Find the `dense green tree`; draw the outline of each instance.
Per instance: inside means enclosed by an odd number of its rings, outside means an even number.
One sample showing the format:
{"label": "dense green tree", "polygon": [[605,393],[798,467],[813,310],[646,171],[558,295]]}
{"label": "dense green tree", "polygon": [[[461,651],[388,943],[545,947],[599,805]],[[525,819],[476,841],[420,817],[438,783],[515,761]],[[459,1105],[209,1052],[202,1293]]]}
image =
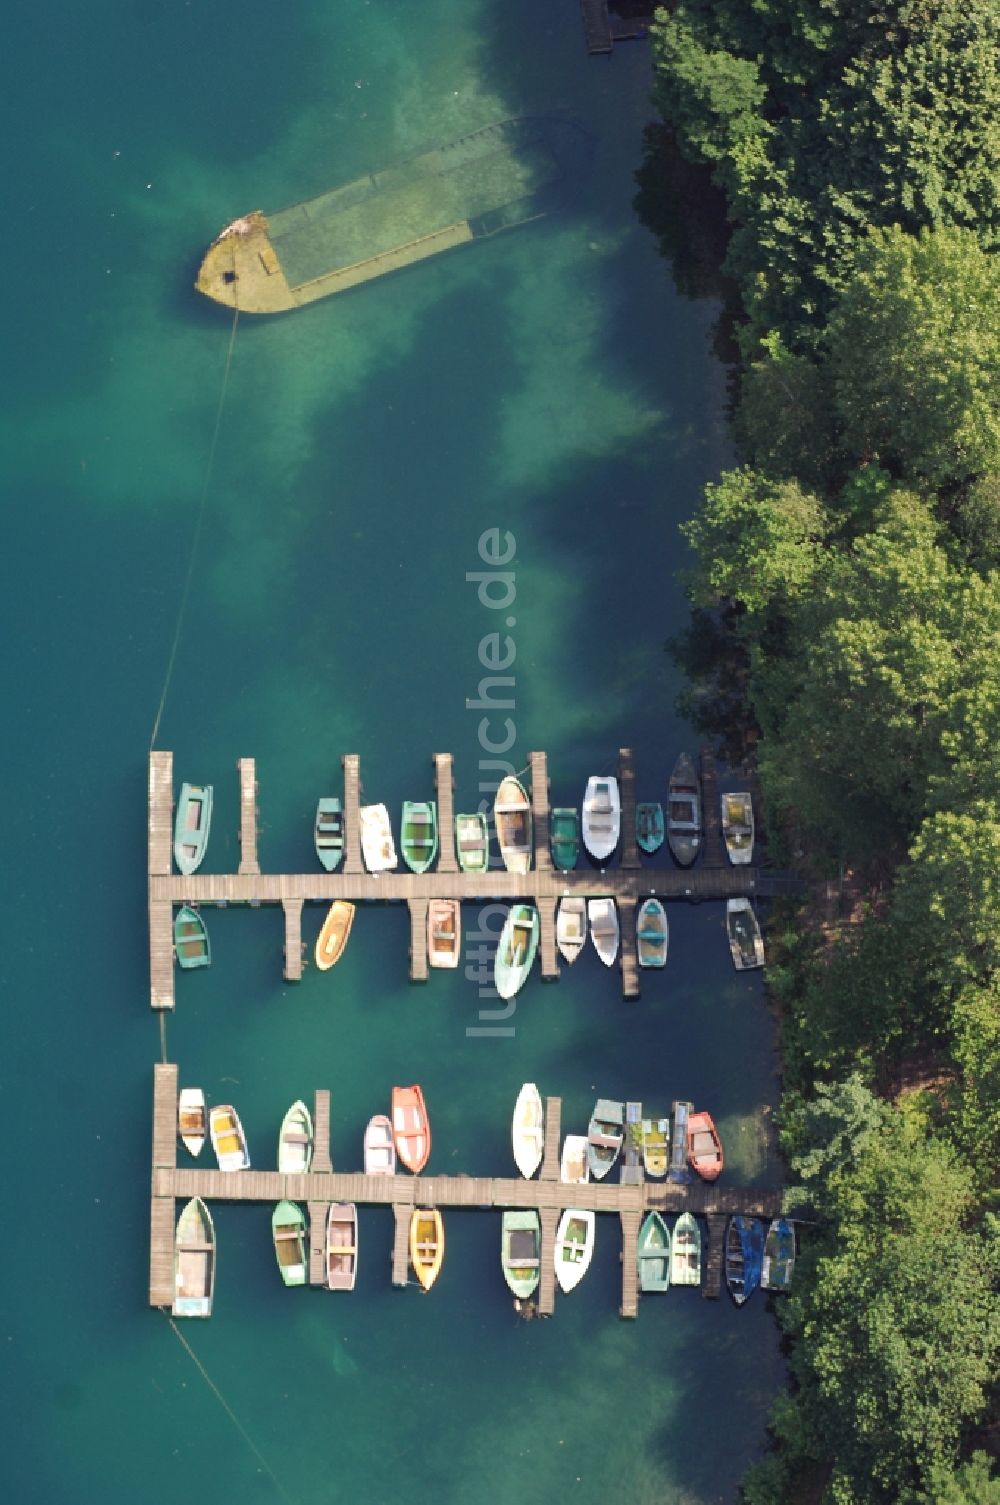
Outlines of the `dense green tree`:
{"label": "dense green tree", "polygon": [[742,141],[763,135],[768,130],[760,112],[767,92],[759,77],[758,64],[751,58],[739,57],[721,48],[705,44],[704,33],[680,10],[666,23],[654,27],[654,49],[658,64],[653,98],[664,117],[671,122],[684,149],[694,161],[717,163],[729,156]]}
{"label": "dense green tree", "polygon": [[988,1455],[982,1452],[975,1452],[970,1460],[956,1469],[944,1465],[932,1470],[927,1491],[921,1497],[921,1505],[1000,1505],[1000,1479],[993,1473]]}
{"label": "dense green tree", "polygon": [[969,1153],[973,1169],[987,1196],[993,1195],[1000,1171],[1000,979],[994,977],[987,987],[971,985],[960,993],[952,1005],[951,1026],[953,1040],[952,1053],[959,1071],[956,1112],[949,1130],[959,1147]]}
{"label": "dense green tree", "polygon": [[891,914],[891,932],[899,954],[898,967],[902,985],[912,992],[919,990],[937,1001],[939,1018],[950,1019],[950,1005],[968,985],[987,986],[1000,974],[1000,810],[993,805],[977,801],[965,811],[942,810],[929,817],[921,828],[911,852],[911,861],[900,870],[896,883]]}
{"label": "dense green tree", "polygon": [[766,355],[749,363],[742,377],[739,402],[734,421],[740,449],[754,468],[774,478],[793,481],[818,494],[834,490],[844,468],[829,372],[825,365],[809,357],[791,354],[775,336],[765,340]]}
{"label": "dense green tree", "polygon": [[[931,509],[912,494],[895,491],[876,509],[876,527],[833,555],[814,577],[814,589],[797,606],[792,635],[798,658],[791,680],[787,659],[759,667],[755,692],[766,740],[761,755],[772,797],[781,807],[797,809],[812,829],[840,829],[850,845],[863,841],[866,827],[881,842],[894,827],[900,840],[908,843],[929,807],[990,793],[982,783],[1000,727],[1000,694],[995,667],[1000,631],[1000,579],[966,575],[952,563]],[[775,692],[771,680],[778,679],[784,695]]]}
{"label": "dense green tree", "polygon": [[1000,16],[992,0],[759,0],[751,7],[732,0],[685,0],[653,29],[657,100],[688,154],[711,163],[728,196],[735,229],[728,265],[742,287],[752,341],[770,330],[778,330],[790,349],[812,344],[836,294],[848,286],[857,244],[871,227],[898,224],[910,230],[956,223],[974,230],[987,250],[1000,242]]}
{"label": "dense green tree", "polygon": [[954,512],[954,530],[966,546],[972,564],[982,569],[1000,568],[1000,472],[979,477],[963,490],[956,502]]}
{"label": "dense green tree", "polygon": [[853,278],[834,309],[827,335],[837,411],[844,426],[846,443],[864,457],[878,456],[904,476],[941,486],[1000,469],[1000,261],[982,251],[973,232],[955,228],[921,232],[917,238],[893,228],[868,235],[857,253]]}
{"label": "dense green tree", "polygon": [[697,561],[689,585],[694,604],[706,607],[726,598],[738,603],[751,615],[764,613],[772,604],[790,601],[809,585],[822,561],[821,541],[828,525],[820,503],[793,482],[773,481],[746,468],[724,474],[719,483],[706,486],[705,500],[698,514],[682,530],[695,551]]}
{"label": "dense green tree", "polygon": [[982,1412],[1000,1349],[1000,1322],[991,1289],[1000,1267],[1000,1240],[993,1225],[984,1233],[962,1231],[974,1204],[971,1175],[948,1147],[901,1114],[872,1098],[867,1104],[860,1082],[829,1091],[820,1107],[803,1110],[792,1131],[796,1139],[818,1135],[818,1152],[808,1144],[793,1155],[793,1170],[810,1181],[818,1214],[831,1219],[831,1230],[806,1249],[784,1320],[799,1336],[791,1364],[799,1382],[799,1442],[835,1464],[828,1497],[840,1505],[911,1500],[937,1468],[953,1464],[962,1427]]}

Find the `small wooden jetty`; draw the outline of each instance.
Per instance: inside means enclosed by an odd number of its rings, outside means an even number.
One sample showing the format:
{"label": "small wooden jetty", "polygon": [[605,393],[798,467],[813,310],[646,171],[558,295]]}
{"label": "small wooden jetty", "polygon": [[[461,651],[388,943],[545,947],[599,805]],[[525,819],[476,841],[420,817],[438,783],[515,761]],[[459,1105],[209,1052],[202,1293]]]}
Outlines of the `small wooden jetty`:
{"label": "small wooden jetty", "polygon": [[546,1099],[546,1148],[540,1179],[474,1177],[470,1175],[385,1176],[333,1171],[329,1136],[330,1092],[316,1091],[314,1110],[315,1147],[312,1169],[304,1175],[262,1170],[231,1172],[177,1166],[178,1067],[168,1062],[154,1066],[153,1094],[149,1304],[170,1307],[173,1296],[173,1246],[177,1200],[198,1196],[207,1201],[275,1203],[284,1198],[307,1205],[310,1231],[310,1284],[323,1285],[326,1214],[332,1202],[392,1207],[395,1223],[391,1255],[392,1283],[405,1286],[408,1278],[408,1226],[413,1206],[474,1209],[536,1208],[542,1227],[541,1272],[537,1311],[549,1315],[555,1306],[554,1234],[561,1211],[571,1206],[617,1216],[621,1227],[622,1271],[621,1316],[633,1317],[638,1313],[637,1238],[642,1218],[651,1207],[668,1214],[689,1211],[708,1220],[709,1250],[703,1295],[711,1299],[720,1295],[722,1238],[726,1216],[736,1212],[768,1219],[780,1214],[781,1190],[750,1190],[698,1182],[683,1186],[666,1182],[565,1184],[558,1179],[558,1148],[561,1108],[559,1098]]}
{"label": "small wooden jetty", "polygon": [[175,905],[280,905],[283,911],[284,977],[291,982],[301,978],[303,969],[302,908],[306,903],[328,905],[338,898],[355,902],[406,902],[410,916],[410,977],[417,982],[428,978],[426,919],[428,900],[449,898],[473,903],[531,901],[539,910],[541,976],[546,981],[560,977],[555,934],[556,908],[562,896],[613,897],[618,907],[621,928],[620,969],[623,996],[638,998],[640,985],[635,928],[636,907],[648,896],[692,901],[789,892],[800,886],[796,875],[751,867],[732,868],[725,860],[719,828],[718,794],[711,750],[702,750],[706,844],[705,857],[693,869],[641,866],[635,838],[635,769],[631,748],[621,748],[617,759],[622,798],[621,865],[602,869],[587,865],[565,874],[552,867],[549,843],[549,784],[546,753],[533,751],[529,757],[535,859],[528,874],[514,874],[500,867],[483,873],[465,873],[458,868],[454,839],[454,779],[452,754],[434,753],[433,768],[439,815],[440,851],[436,869],[419,875],[408,871],[369,874],[363,866],[360,837],[361,771],[357,753],[343,756],[345,848],[343,867],[334,873],[262,874],[256,845],[260,818],[255,759],[239,758],[240,810],[240,859],[238,873],[184,875],[172,872],[173,754],[169,751],[150,752],[148,788],[148,898],[151,1006],[156,1010],[174,1008],[173,910]]}
{"label": "small wooden jetty", "polygon": [[592,55],[611,55],[615,42],[647,37],[655,8],[652,3],[647,6],[627,5],[625,14],[619,14],[607,0],[580,0],[581,14],[587,51]]}

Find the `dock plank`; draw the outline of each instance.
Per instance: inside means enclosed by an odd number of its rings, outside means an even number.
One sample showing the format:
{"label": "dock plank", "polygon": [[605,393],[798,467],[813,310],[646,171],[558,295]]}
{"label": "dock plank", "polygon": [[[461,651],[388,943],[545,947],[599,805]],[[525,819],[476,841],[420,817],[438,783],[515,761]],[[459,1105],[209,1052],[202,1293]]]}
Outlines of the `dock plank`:
{"label": "dock plank", "polygon": [[550,1316],[554,1313],[556,1291],[555,1268],[555,1236],[560,1214],[556,1208],[541,1208],[539,1213],[541,1228],[540,1267],[540,1279],[537,1300],[537,1309],[540,1316]]}
{"label": "dock plank", "polygon": [[150,751],[148,767],[148,873],[169,874],[172,868],[173,814],[173,755],[171,751]]}
{"label": "dock plank", "polygon": [[543,1160],[540,1172],[541,1180],[547,1182],[558,1181],[560,1173],[561,1097],[550,1096],[545,1098],[545,1124]]}
{"label": "dock plank", "polygon": [[172,1198],[152,1198],[150,1208],[150,1250],[149,1305],[171,1310],[174,1297],[174,1259],[175,1205]]}
{"label": "dock plank", "polygon": [[435,753],[434,758],[439,840],[439,852],[436,871],[450,874],[458,871],[455,841],[453,755],[449,753]]}
{"label": "dock plank", "polygon": [[727,1217],[715,1214],[707,1214],[708,1234],[708,1248],[702,1290],[702,1295],[707,1299],[718,1299],[721,1295],[725,1230]]}
{"label": "dock plank", "polygon": [[621,866],[627,870],[637,870],[642,866],[636,836],[636,816],[635,773],[633,752],[632,748],[620,748],[619,753],[619,767],[618,776],[621,812]]}
{"label": "dock plank", "polygon": [[309,1284],[313,1286],[326,1286],[326,1228],[329,1203],[309,1201],[307,1205],[309,1220]]}
{"label": "dock plank", "polygon": [[392,1257],[392,1284],[397,1287],[405,1287],[408,1279],[409,1257],[409,1231],[411,1212],[409,1207],[394,1204],[393,1208],[395,1224]]}
{"label": "dock plank", "polygon": [[536,900],[540,923],[540,939],[539,950],[542,981],[554,981],[559,979],[560,971],[556,938],[556,921],[557,899],[552,896],[539,896]]}
{"label": "dock plank", "polygon": [[252,756],[238,759],[240,786],[240,855],[239,870],[240,874],[258,874],[260,870],[257,851],[258,829],[257,781],[255,760]]}
{"label": "dock plank", "polygon": [[721,806],[718,786],[716,758],[711,746],[701,746],[699,754],[703,816],[704,850],[703,865],[707,867],[722,867],[727,861],[721,830]]}
{"label": "dock plank", "polygon": [[330,1173],[333,1169],[331,1146],[330,1113],[330,1091],[326,1089],[316,1089],[314,1095],[313,1121],[314,1135],[314,1147],[311,1170],[317,1173]]}
{"label": "dock plank", "polygon": [[344,819],[345,841],[343,872],[345,877],[364,873],[361,849],[360,831],[360,759],[358,754],[344,754],[342,761],[344,776]]}
{"label": "dock plank", "polygon": [[536,871],[543,873],[552,872],[549,820],[549,780],[547,768],[547,755],[543,752],[530,752],[529,757],[532,814],[534,841],[534,864]]}
{"label": "dock plank", "polygon": [[638,998],[640,994],[640,970],[638,964],[636,921],[637,899],[629,895],[620,895],[617,900],[620,930],[620,940],[619,963],[621,971],[623,997],[628,1000]]}
{"label": "dock plank", "polygon": [[609,54],[613,51],[613,42],[607,0],[580,0],[585,40],[588,53],[592,55]]}
{"label": "dock plank", "polygon": [[640,1212],[622,1210],[620,1214],[622,1237],[621,1267],[622,1271],[622,1299],[620,1311],[620,1317],[634,1319],[638,1314],[639,1289],[638,1284],[638,1236],[641,1219]]}
{"label": "dock plank", "polygon": [[153,1167],[174,1168],[177,1161],[178,1124],[178,1066],[172,1063],[156,1063],[153,1069],[152,1156]]}
{"label": "dock plank", "polygon": [[289,981],[300,981],[303,973],[303,946],[301,924],[303,904],[302,899],[282,899],[281,902],[284,914],[284,978]]}
{"label": "dock plank", "polygon": [[175,988],[173,922],[173,906],[169,898],[165,899],[150,897],[148,905],[150,970],[150,1006],[155,1009],[173,1009],[175,1005]]}
{"label": "dock plank", "polygon": [[429,901],[427,898],[412,898],[407,900],[410,923],[410,945],[409,950],[410,964],[409,973],[411,981],[427,981],[429,973],[427,934],[427,917]]}

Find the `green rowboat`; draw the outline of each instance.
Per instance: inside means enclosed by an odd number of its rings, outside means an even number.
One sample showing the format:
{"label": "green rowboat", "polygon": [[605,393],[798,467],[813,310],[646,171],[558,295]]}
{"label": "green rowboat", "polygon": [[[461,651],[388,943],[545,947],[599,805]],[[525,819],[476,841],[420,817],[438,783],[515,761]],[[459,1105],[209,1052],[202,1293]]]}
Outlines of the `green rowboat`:
{"label": "green rowboat", "polygon": [[276,1257],[279,1271],[286,1286],[304,1286],[307,1280],[306,1239],[305,1218],[300,1208],[291,1202],[282,1199],[276,1206],[272,1215],[272,1232]]}
{"label": "green rowboat", "polygon": [[659,802],[639,802],[636,807],[636,839],[639,846],[646,853],[652,855],[662,846],[665,838],[665,825],[663,807]]}
{"label": "green rowboat", "polygon": [[573,807],[554,807],[550,813],[549,824],[551,852],[554,865],[559,871],[570,871],[576,867],[580,848],[580,821],[579,812]]}
{"label": "green rowboat", "polygon": [[505,1000],[514,996],[524,984],[530,971],[538,945],[540,928],[538,911],[532,905],[516,904],[510,910],[501,935],[495,959],[495,983],[499,996]]}
{"label": "green rowboat", "polygon": [[671,1285],[700,1287],[702,1270],[702,1243],[701,1234],[697,1221],[691,1213],[685,1212],[678,1217],[673,1230],[671,1261]]}
{"label": "green rowboat", "polygon": [[638,1269],[639,1289],[644,1292],[662,1292],[668,1289],[670,1282],[671,1241],[669,1229],[660,1213],[654,1210],[648,1213],[641,1226],[638,1241]]}
{"label": "green rowboat", "polygon": [[504,1276],[509,1287],[516,1297],[527,1300],[538,1288],[540,1277],[541,1229],[538,1213],[533,1210],[508,1210],[503,1213],[501,1259]]}
{"label": "green rowboat", "polygon": [[438,843],[437,811],[435,802],[421,802],[403,801],[401,832],[401,847],[404,860],[412,871],[419,874],[427,871],[437,854]]}
{"label": "green rowboat", "polygon": [[188,906],[182,906],[177,913],[174,924],[174,944],[178,963],[182,969],[192,969],[209,966],[211,960],[210,945],[205,922],[197,911]]}
{"label": "green rowboat", "polygon": [[461,869],[466,872],[486,872],[489,866],[489,827],[486,815],[480,812],[470,814],[459,814],[455,816],[457,856]]}
{"label": "green rowboat", "polygon": [[340,797],[321,797],[318,802],[315,821],[314,838],[318,858],[323,867],[328,871],[334,871],[342,860],[344,848],[344,817]]}

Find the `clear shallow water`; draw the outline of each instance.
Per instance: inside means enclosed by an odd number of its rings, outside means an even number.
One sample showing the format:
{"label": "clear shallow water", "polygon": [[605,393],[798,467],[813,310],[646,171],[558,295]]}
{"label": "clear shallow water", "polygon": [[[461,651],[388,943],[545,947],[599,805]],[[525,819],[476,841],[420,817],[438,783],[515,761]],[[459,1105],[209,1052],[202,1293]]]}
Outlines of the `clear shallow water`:
{"label": "clear shallow water", "polygon": [[[66,5],[10,21],[7,54],[22,61],[10,88],[7,384],[1,420],[7,477],[5,777],[25,794],[7,831],[6,898],[18,941],[5,950],[3,1081],[8,1122],[29,1126],[30,1155],[8,1156],[6,1184],[37,1230],[10,1285],[1,1332],[9,1499],[167,1503],[190,1485],[256,1500],[387,1501],[411,1478],[414,1501],[493,1502],[503,1494],[696,1503],[731,1499],[781,1373],[773,1324],[759,1299],[742,1313],[677,1292],[618,1322],[618,1229],[602,1221],[593,1270],[550,1323],[518,1324],[498,1271],[498,1217],[451,1214],[444,1274],[428,1300],[389,1286],[390,1215],[364,1212],[362,1275],[353,1301],[282,1291],[273,1267],[266,1208],[219,1208],[220,1274],[215,1318],[183,1329],[246,1434],[228,1418],[161,1316],[146,1309],[150,1069],[160,1041],[149,1011],[145,927],[145,761],[201,492],[229,335],[229,318],[188,291],[203,245],[237,212],[283,205],[487,121],[531,110],[567,109],[595,136],[594,172],[571,213],[276,321],[241,320],[189,608],[159,737],[182,777],[214,782],[218,804],[208,868],[236,865],[237,756],[257,756],[265,868],[309,866],[311,812],[347,750],[360,751],[366,795],[389,803],[432,794],[431,753],[455,752],[458,809],[478,798],[478,642],[498,624],[466,579],[486,527],[516,536],[514,764],[548,750],[554,802],[578,803],[587,773],[611,768],[619,742],[635,746],[642,793],[659,795],[685,731],[671,709],[678,684],[661,643],[684,619],[677,524],[724,460],[723,375],[708,351],[714,305],[683,302],[630,207],[648,96],[648,54],[632,43],[607,62],[586,60],[574,0],[549,7],[385,0],[275,12],[260,4],[176,7],[109,3],[81,13]],[[552,988],[533,982],[519,999],[512,1038],[467,1038],[479,1015],[475,986],[459,976],[408,986],[406,911],[366,909],[336,973],[282,983],[280,916],[265,910],[209,914],[216,963],[208,975],[181,978],[167,1042],[183,1078],[239,1105],[257,1164],[267,1164],[288,1101],[331,1086],[335,1164],[357,1164],[363,1124],[397,1081],[422,1081],[434,1116],[434,1170],[507,1171],[509,1107],[526,1077],[563,1097],[565,1126],[584,1128],[596,1090],[661,1105],[688,1095],[716,1112],[734,1179],[773,1177],[760,1127],[775,1096],[773,1037],[755,985],[732,975],[718,905],[673,909],[670,968],[627,1007],[592,953]]]}

